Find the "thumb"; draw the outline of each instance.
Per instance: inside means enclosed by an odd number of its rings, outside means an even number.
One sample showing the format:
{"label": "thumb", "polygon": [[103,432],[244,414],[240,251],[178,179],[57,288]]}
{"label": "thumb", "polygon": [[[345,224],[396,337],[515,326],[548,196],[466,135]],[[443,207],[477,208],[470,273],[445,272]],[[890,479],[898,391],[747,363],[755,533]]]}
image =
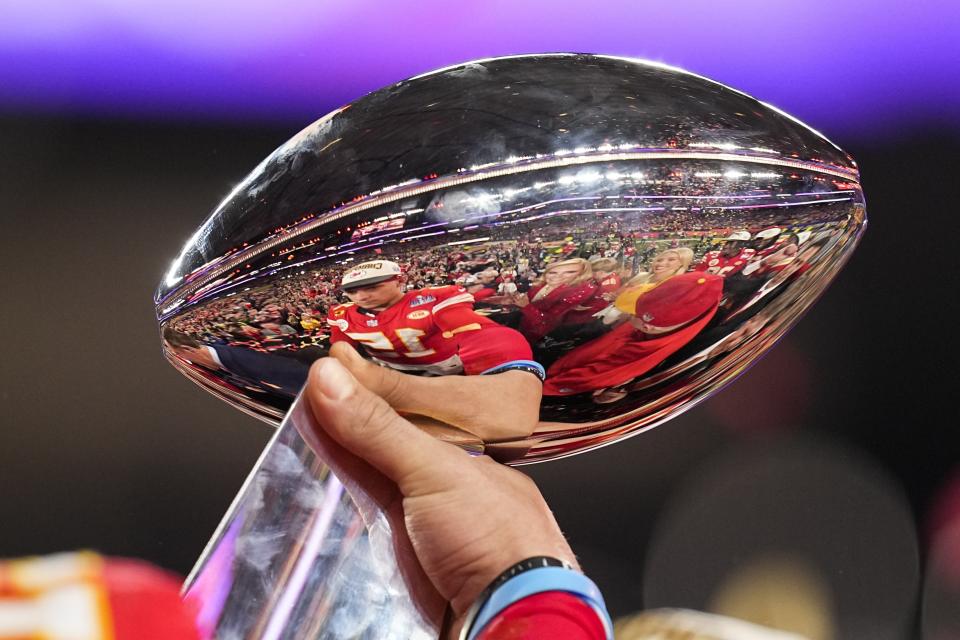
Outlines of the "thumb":
{"label": "thumb", "polygon": [[305,394],[316,419],[325,432],[351,453],[363,459],[397,484],[403,494],[407,496],[440,490],[456,478],[458,471],[469,457],[467,453],[452,445],[444,443],[425,433],[397,414],[384,400],[361,385],[348,369],[334,358],[322,358],[310,368]]}
{"label": "thumb", "polygon": [[331,345],[329,355],[340,361],[349,367],[352,364],[361,364],[367,362],[359,354],[355,348],[350,343],[343,341],[338,341]]}

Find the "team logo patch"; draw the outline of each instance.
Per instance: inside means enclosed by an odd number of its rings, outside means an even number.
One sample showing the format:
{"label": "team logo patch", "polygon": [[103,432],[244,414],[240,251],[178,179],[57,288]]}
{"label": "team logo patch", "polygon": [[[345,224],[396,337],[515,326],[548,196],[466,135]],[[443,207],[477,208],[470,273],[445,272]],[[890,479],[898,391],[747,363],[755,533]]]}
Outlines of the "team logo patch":
{"label": "team logo patch", "polygon": [[336,308],[333,313],[335,317],[340,317],[345,315],[346,313],[346,309],[340,308]]}
{"label": "team logo patch", "polygon": [[406,317],[411,320],[417,320],[425,318],[429,316],[430,312],[426,310],[417,310],[419,311],[414,311],[408,314]]}
{"label": "team logo patch", "polygon": [[414,307],[423,305],[434,301],[437,299],[433,296],[429,295],[418,295],[409,302],[409,307]]}

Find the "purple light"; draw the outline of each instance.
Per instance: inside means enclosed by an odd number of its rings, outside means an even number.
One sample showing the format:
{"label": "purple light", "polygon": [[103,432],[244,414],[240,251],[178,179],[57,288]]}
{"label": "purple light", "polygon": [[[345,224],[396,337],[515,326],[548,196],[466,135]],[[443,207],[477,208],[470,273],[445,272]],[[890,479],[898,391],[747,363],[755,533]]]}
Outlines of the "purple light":
{"label": "purple light", "polygon": [[477,3],[295,0],[280,3],[174,0],[162,3],[125,0],[15,0],[0,22],[0,111],[40,109],[59,112],[274,121],[302,124],[375,88],[428,70],[474,58],[538,51],[584,51],[650,58],[679,66],[739,88],[796,115],[827,134],[882,135],[919,122],[956,126],[960,109],[960,68],[955,39],[960,30],[960,3],[944,0],[920,3],[812,0],[802,3],[772,3],[765,0],[741,0],[735,3],[693,0],[683,3],[642,3],[620,0],[592,4],[538,0],[516,3],[499,0]]}

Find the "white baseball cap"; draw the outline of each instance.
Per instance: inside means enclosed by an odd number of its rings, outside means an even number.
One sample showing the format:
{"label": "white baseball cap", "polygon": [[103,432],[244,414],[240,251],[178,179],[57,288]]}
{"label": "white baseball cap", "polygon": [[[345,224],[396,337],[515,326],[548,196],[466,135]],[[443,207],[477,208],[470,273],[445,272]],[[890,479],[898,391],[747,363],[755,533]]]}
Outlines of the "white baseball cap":
{"label": "white baseball cap", "polygon": [[749,232],[744,230],[740,230],[732,233],[725,239],[728,241],[748,241],[752,238]]}
{"label": "white baseball cap", "polygon": [[782,232],[781,228],[777,227],[771,227],[761,231],[756,234],[756,237],[760,239],[766,239],[773,238],[779,236]]}
{"label": "white baseball cap", "polygon": [[401,276],[403,272],[397,263],[387,260],[376,260],[358,264],[343,274],[341,287],[346,290],[375,284]]}

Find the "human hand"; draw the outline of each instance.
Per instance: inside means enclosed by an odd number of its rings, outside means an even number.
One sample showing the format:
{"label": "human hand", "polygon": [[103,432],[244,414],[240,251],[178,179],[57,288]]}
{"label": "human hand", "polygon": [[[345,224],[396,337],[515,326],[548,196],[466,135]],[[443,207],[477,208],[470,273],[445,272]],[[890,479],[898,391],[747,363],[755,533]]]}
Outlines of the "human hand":
{"label": "human hand", "polygon": [[363,387],[384,399],[389,405],[420,427],[425,426],[419,416],[427,417],[471,434],[485,442],[510,441],[529,437],[538,424],[542,385],[537,377],[526,371],[510,370],[493,375],[471,376],[452,375],[436,376],[418,376],[381,366],[363,358],[347,342],[337,342],[331,346],[329,356],[339,361]]}
{"label": "human hand", "polygon": [[[402,523],[413,554],[434,592],[448,602],[454,615],[452,634],[456,634],[468,609],[484,588],[506,568],[528,557],[544,555],[559,558],[576,566],[576,560],[535,483],[519,471],[501,465],[486,456],[473,457],[457,447],[433,438],[399,416],[384,400],[365,388],[336,359],[324,358],[313,364],[304,393],[317,424],[317,433],[304,435],[311,445],[328,438],[370,467],[367,475],[381,475],[384,482],[368,477],[366,481],[377,485],[376,498],[386,512],[399,510],[402,517],[393,519],[395,524]],[[432,594],[415,592],[415,596],[428,600]]]}
{"label": "human hand", "polygon": [[175,353],[179,356],[193,364],[201,366],[209,370],[214,371],[221,369],[219,365],[210,353],[207,347],[203,346],[182,346],[174,349]]}
{"label": "human hand", "polygon": [[530,301],[526,293],[521,293],[517,294],[510,294],[511,303],[515,306],[522,308],[528,305]]}

